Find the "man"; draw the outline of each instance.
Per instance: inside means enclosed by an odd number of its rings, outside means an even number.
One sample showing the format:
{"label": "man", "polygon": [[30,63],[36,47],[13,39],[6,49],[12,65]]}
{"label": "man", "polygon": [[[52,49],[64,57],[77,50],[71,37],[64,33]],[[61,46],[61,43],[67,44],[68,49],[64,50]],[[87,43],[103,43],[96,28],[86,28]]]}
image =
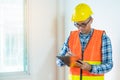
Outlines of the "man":
{"label": "man", "polygon": [[[99,30],[91,28],[91,25],[93,21],[92,15],[93,13],[91,9],[88,5],[84,3],[81,3],[76,6],[72,15],[72,20],[74,23],[75,27],[76,27],[79,29],[75,31],[71,31],[69,38],[66,40],[61,51],[59,55],[61,56],[65,56],[69,51],[75,55],[78,59],[74,64],[74,66],[69,66],[70,70],[69,80],[104,80],[104,73],[108,72],[112,69],[113,65],[112,56],[112,47],[110,39],[103,30]],[[58,66],[64,66],[65,64],[62,60],[58,59],[57,58],[57,62],[56,60]]]}

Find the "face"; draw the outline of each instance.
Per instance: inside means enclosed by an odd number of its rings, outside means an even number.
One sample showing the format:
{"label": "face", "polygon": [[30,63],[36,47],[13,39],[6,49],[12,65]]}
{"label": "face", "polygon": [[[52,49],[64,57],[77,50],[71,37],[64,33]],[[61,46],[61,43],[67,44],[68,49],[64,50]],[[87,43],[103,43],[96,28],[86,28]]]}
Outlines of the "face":
{"label": "face", "polygon": [[89,33],[89,32],[91,29],[92,17],[88,18],[87,20],[78,22],[74,22],[74,24],[78,29],[78,31],[79,29],[81,33],[85,34]]}

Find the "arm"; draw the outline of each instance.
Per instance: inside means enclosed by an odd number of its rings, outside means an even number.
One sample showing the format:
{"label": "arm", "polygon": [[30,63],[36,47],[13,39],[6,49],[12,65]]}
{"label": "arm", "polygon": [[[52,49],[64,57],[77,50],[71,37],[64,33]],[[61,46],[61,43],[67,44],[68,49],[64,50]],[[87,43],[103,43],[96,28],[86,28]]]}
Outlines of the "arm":
{"label": "arm", "polygon": [[92,65],[92,69],[90,71],[91,73],[96,74],[103,74],[110,71],[111,70],[113,66],[112,55],[112,47],[111,42],[108,36],[104,33],[102,37],[102,64],[100,65]]}
{"label": "arm", "polygon": [[[66,52],[68,52],[69,48],[68,49],[68,44],[69,36],[64,43],[60,53],[57,55],[64,56],[65,56]],[[57,59],[56,62],[57,65],[60,66],[64,66],[65,64],[59,59]]]}

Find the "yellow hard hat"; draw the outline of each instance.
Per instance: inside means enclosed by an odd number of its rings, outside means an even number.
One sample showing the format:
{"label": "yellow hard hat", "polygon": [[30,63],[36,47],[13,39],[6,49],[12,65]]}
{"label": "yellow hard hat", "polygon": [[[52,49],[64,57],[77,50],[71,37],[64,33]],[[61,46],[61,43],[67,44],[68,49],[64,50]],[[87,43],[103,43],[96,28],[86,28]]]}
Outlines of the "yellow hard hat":
{"label": "yellow hard hat", "polygon": [[79,21],[84,21],[90,17],[93,13],[91,9],[88,5],[84,3],[81,3],[76,6],[72,15],[72,21],[76,22]]}

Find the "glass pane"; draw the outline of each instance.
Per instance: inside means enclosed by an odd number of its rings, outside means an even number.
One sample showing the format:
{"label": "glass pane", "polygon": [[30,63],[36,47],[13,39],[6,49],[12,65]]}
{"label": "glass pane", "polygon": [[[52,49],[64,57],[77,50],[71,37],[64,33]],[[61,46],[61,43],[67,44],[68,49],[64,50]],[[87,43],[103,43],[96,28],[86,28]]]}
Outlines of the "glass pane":
{"label": "glass pane", "polygon": [[26,50],[24,42],[25,38],[24,40],[24,7],[23,2],[24,4],[23,0],[0,0],[0,72],[9,72],[24,71],[25,69],[25,56]]}

